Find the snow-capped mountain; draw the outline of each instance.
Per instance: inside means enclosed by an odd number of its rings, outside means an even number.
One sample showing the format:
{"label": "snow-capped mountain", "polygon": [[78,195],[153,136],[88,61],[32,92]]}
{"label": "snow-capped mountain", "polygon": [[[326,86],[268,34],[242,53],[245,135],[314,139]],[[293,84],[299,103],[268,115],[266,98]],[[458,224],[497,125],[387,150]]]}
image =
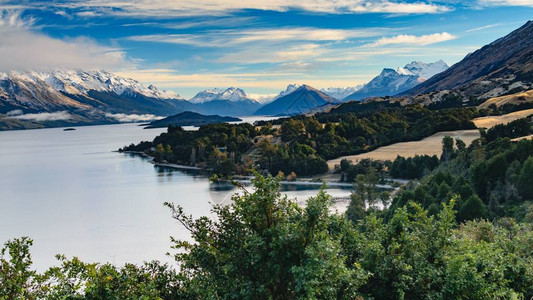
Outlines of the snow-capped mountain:
{"label": "snow-capped mountain", "polygon": [[226,116],[243,116],[250,115],[258,109],[262,105],[257,101],[248,96],[245,91],[239,88],[230,87],[226,89],[213,89],[201,91],[188,101],[196,105],[196,111],[206,114],[214,114]]}
{"label": "snow-capped mountain", "polygon": [[363,86],[358,86],[354,87],[332,87],[319,89],[326,94],[335,98],[341,100],[354,93],[360,88]]}
{"label": "snow-capped mountain", "polygon": [[18,80],[33,84],[40,84],[45,83],[51,88],[57,91],[75,95],[86,95],[89,91],[110,92],[120,95],[127,94],[137,94],[158,99],[176,99],[183,100],[183,98],[176,93],[171,91],[161,90],[152,85],[146,87],[137,81],[129,78],[120,77],[112,73],[105,71],[62,70],[50,72],[22,71],[14,71],[7,73],[0,73],[0,80],[9,78]]}
{"label": "snow-capped mountain", "polygon": [[198,93],[192,98],[189,101],[193,103],[203,103],[216,100],[237,101],[256,101],[248,96],[245,91],[239,88],[231,87],[226,89],[217,89],[219,88],[205,90]]}
{"label": "snow-capped mountain", "polygon": [[442,60],[438,61],[433,63],[425,63],[418,61],[414,61],[406,65],[407,66],[397,68],[396,73],[403,75],[415,75],[427,80],[433,76],[444,71],[450,67]]}
{"label": "snow-capped mountain", "polygon": [[[304,84],[304,85],[298,87],[290,93],[283,95],[272,102],[263,106],[255,112],[255,115],[268,115],[272,116],[291,115],[306,113],[323,106],[330,104],[335,104],[340,103],[340,101],[316,89]],[[290,85],[291,89],[296,85]]]}
{"label": "snow-capped mountain", "polygon": [[[183,99],[176,93],[168,91],[160,90],[153,86],[146,87],[137,81],[121,77],[105,71],[84,71],[63,70],[50,72],[22,71],[14,71],[0,74],[0,114],[22,114],[61,113],[66,124],[96,124],[114,122],[119,120],[118,113],[123,120],[126,115],[137,115],[129,119],[136,119],[141,114],[145,120],[151,117],[171,115],[187,110],[194,110],[194,105]],[[19,121],[24,116],[17,116]],[[57,122],[54,126],[62,125]]]}
{"label": "snow-capped mountain", "polygon": [[403,67],[397,68],[396,70],[388,68],[383,69],[382,72],[363,87],[357,91],[344,98],[344,101],[355,100],[361,100],[372,97],[393,96],[415,87],[427,79],[447,69],[448,65],[440,59],[439,61],[432,63],[425,63],[417,61],[412,62]]}

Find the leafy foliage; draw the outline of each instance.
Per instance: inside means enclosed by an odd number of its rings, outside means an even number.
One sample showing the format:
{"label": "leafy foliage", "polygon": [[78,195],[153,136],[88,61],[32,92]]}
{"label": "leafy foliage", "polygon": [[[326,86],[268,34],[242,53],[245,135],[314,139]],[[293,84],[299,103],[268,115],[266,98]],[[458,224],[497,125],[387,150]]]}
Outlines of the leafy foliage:
{"label": "leafy foliage", "polygon": [[265,178],[258,176],[254,181],[256,192],[233,197],[234,204],[214,208],[218,222],[205,218],[196,220],[184,215],[181,208],[170,205],[176,219],[190,230],[195,242],[176,241],[176,248],[183,250],[176,257],[184,273],[190,280],[189,284],[198,298],[279,299],[353,298],[365,277],[365,273],[358,268],[353,269],[346,265],[339,240],[340,233],[332,228],[339,220],[339,216],[332,216],[328,211],[330,199],[323,190],[315,197],[309,199],[306,207],[302,208],[279,193],[279,181],[271,177]]}
{"label": "leafy foliage", "polygon": [[458,225],[455,220],[456,197],[444,203],[437,214],[431,215],[419,204],[410,202],[394,211],[390,219],[381,218],[373,212],[353,223],[343,216],[330,212],[331,199],[324,191],[309,199],[305,208],[279,194],[279,178],[255,176],[253,193],[246,192],[233,198],[234,202],[227,206],[214,208],[215,218],[194,219],[186,215],[180,207],[169,204],[175,219],[192,232],[192,241],[175,241],[175,248],[180,249],[175,256],[179,266],[178,270],[156,262],[118,267],[108,264],[89,264],[59,256],[61,266],[52,268],[41,274],[31,270],[30,239],[25,238],[8,241],[0,253],[0,299],[364,299],[490,299],[499,298],[530,299],[533,295],[533,229],[530,223],[518,224],[511,219],[501,219],[497,222],[471,221]]}

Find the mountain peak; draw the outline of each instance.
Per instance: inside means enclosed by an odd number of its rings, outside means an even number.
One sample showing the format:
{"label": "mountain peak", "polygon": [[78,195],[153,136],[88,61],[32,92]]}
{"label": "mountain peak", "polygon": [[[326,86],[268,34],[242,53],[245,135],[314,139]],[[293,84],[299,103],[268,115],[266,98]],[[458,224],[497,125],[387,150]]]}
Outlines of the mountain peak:
{"label": "mountain peak", "polygon": [[383,76],[387,77],[394,76],[394,77],[400,74],[395,70],[390,68],[384,68],[380,74],[379,76]]}
{"label": "mountain peak", "polygon": [[444,61],[440,60],[433,63],[426,63],[419,61],[413,61],[403,67],[400,67],[395,70],[391,68],[384,68],[380,74],[374,78],[362,88],[348,96],[343,100],[361,100],[372,97],[393,96],[414,87],[429,78],[447,69],[449,67]]}
{"label": "mountain peak", "polygon": [[427,79],[449,68],[449,67],[443,60],[439,60],[432,63],[426,63],[419,61],[414,61],[408,64],[403,67],[399,67],[396,71],[398,74],[405,75],[412,75],[420,77],[423,79]]}
{"label": "mountain peak", "polygon": [[308,85],[303,84],[291,92],[278,98],[272,102],[262,107],[256,111],[255,115],[269,115],[273,116],[280,115],[293,115],[305,113],[322,106],[329,104],[339,103],[340,101]]}
{"label": "mountain peak", "polygon": [[315,91],[319,91],[318,90],[306,84],[302,84],[297,90]]}
{"label": "mountain peak", "polygon": [[257,102],[257,101],[249,97],[244,90],[239,88],[233,87],[228,87],[230,88],[222,89],[218,88],[210,89],[205,90],[198,93],[192,98],[189,101],[193,103],[203,103],[211,101],[220,100],[231,101],[235,102],[240,101],[248,101]]}

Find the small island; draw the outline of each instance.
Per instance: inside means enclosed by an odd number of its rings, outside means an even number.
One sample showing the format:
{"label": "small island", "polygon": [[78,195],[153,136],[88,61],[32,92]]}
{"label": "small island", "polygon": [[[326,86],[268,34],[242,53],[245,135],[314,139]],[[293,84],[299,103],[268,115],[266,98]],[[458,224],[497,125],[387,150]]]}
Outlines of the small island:
{"label": "small island", "polygon": [[241,119],[233,117],[214,115],[204,115],[190,111],[186,111],[172,116],[167,117],[163,119],[154,121],[148,124],[148,126],[144,129],[153,128],[159,128],[171,126],[196,126],[198,127],[203,125],[221,123],[242,121]]}

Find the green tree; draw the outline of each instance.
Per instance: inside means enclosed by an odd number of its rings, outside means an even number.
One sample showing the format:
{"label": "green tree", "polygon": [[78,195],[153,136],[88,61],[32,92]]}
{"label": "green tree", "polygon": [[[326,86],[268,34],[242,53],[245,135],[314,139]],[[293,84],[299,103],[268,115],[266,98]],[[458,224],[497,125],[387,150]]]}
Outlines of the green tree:
{"label": "green tree", "polygon": [[29,249],[33,244],[32,240],[26,237],[21,238],[8,241],[0,251],[0,299],[28,299],[35,298],[35,296],[32,292],[32,288],[35,283],[34,281],[36,272],[29,269],[32,264],[32,261]]}
{"label": "green tree", "polygon": [[158,161],[163,161],[165,156],[165,149],[163,145],[161,144],[157,144],[155,148],[155,159]]}
{"label": "green tree", "polygon": [[188,284],[199,298],[250,299],[321,299],[342,298],[350,299],[356,296],[356,289],[364,282],[365,274],[359,268],[348,268],[336,233],[332,232],[330,228],[338,218],[329,214],[330,199],[323,190],[315,197],[309,199],[306,207],[302,208],[279,193],[279,178],[257,176],[253,181],[256,192],[234,196],[232,205],[214,208],[214,212],[217,216],[216,221],[206,218],[195,219],[185,215],[180,207],[170,206],[176,219],[189,229],[195,242],[176,241],[176,247],[182,251],[176,256],[182,271],[190,280]]}
{"label": "green tree", "polygon": [[488,217],[487,208],[481,199],[477,195],[473,195],[467,199],[460,208],[457,217],[458,221],[462,222],[467,220],[480,219],[485,219]]}
{"label": "green tree", "polygon": [[453,155],[454,151],[454,142],[453,138],[449,136],[445,136],[442,141],[442,151],[441,160],[447,161],[451,159]]}
{"label": "green tree", "polygon": [[533,200],[533,156],[530,156],[524,163],[521,169],[519,174],[518,181],[519,191],[522,197],[527,200]]}

